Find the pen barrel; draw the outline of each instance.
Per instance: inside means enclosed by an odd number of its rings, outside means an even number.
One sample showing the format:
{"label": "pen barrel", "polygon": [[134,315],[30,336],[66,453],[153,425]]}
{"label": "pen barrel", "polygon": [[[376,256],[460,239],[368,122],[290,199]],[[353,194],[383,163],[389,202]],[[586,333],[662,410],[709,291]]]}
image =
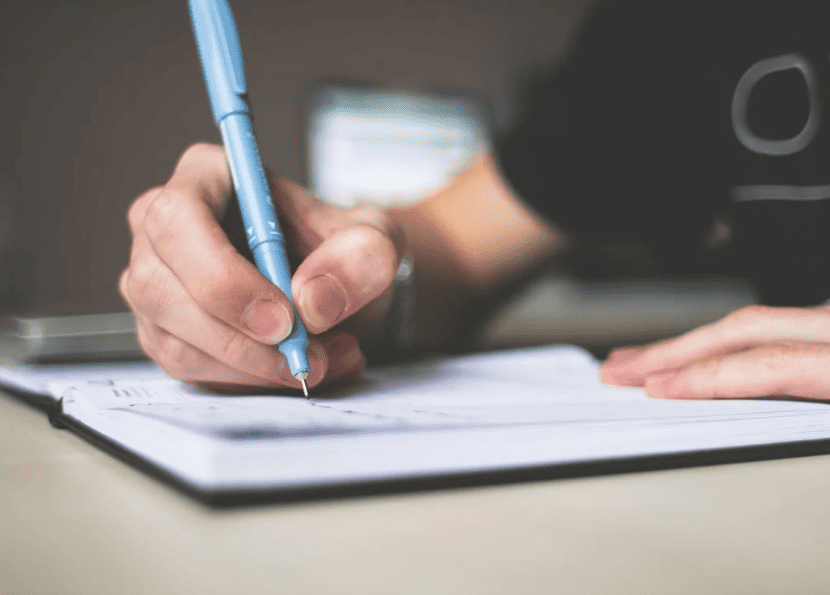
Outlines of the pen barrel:
{"label": "pen barrel", "polygon": [[226,153],[246,232],[248,242],[260,272],[280,289],[289,300],[294,310],[295,323],[291,335],[278,346],[288,361],[292,375],[309,371],[306,355],[308,344],[307,334],[294,307],[291,289],[291,272],[285,254],[284,241],[275,212],[268,184],[264,172],[249,116],[244,113],[231,113],[220,122],[220,128],[226,149]]}
{"label": "pen barrel", "polygon": [[226,150],[226,154],[246,231],[248,243],[252,251],[262,242],[271,241],[283,242],[283,237],[276,216],[269,188],[253,131],[250,118],[247,113],[232,113],[225,117],[219,125]]}

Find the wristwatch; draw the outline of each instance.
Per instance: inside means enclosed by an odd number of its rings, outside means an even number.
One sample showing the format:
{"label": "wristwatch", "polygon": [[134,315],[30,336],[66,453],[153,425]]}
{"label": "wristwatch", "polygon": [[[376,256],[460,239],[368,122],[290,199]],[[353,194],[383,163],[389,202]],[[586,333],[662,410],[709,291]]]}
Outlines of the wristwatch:
{"label": "wristwatch", "polygon": [[414,280],[415,268],[413,256],[407,254],[402,259],[394,278],[390,305],[386,319],[384,342],[389,358],[398,358],[410,352],[414,345],[415,333],[415,293]]}

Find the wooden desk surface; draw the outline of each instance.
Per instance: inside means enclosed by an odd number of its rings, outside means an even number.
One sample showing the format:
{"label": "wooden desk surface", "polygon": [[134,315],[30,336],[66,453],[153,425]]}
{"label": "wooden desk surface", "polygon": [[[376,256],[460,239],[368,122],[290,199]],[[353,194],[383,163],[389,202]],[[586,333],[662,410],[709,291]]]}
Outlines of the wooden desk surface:
{"label": "wooden desk surface", "polygon": [[830,456],[517,485],[272,506],[225,511],[207,509],[93,447],[69,432],[52,429],[43,413],[0,394],[0,593],[120,594],[125,593],[329,593],[382,594],[507,593],[804,594],[830,593]]}

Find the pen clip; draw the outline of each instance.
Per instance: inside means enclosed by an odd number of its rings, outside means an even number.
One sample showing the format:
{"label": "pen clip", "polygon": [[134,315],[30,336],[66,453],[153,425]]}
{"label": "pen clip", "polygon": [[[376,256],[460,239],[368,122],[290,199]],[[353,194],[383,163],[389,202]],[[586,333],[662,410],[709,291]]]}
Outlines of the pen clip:
{"label": "pen clip", "polygon": [[226,0],[190,0],[190,11],[197,44],[214,114],[214,118],[217,124],[231,113],[248,113],[248,105],[244,97],[247,93],[241,48],[233,16]]}

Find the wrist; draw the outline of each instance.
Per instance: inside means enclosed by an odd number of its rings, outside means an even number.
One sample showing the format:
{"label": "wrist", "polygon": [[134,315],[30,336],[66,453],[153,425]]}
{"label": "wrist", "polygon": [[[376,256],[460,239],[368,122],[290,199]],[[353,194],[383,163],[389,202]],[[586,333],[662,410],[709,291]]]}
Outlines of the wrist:
{"label": "wrist", "polygon": [[362,314],[366,315],[357,325],[363,329],[359,334],[364,352],[371,363],[388,363],[405,357],[412,352],[415,342],[415,312],[414,263],[412,256],[403,256],[389,291],[379,302],[373,315],[369,310],[358,314],[357,319]]}

